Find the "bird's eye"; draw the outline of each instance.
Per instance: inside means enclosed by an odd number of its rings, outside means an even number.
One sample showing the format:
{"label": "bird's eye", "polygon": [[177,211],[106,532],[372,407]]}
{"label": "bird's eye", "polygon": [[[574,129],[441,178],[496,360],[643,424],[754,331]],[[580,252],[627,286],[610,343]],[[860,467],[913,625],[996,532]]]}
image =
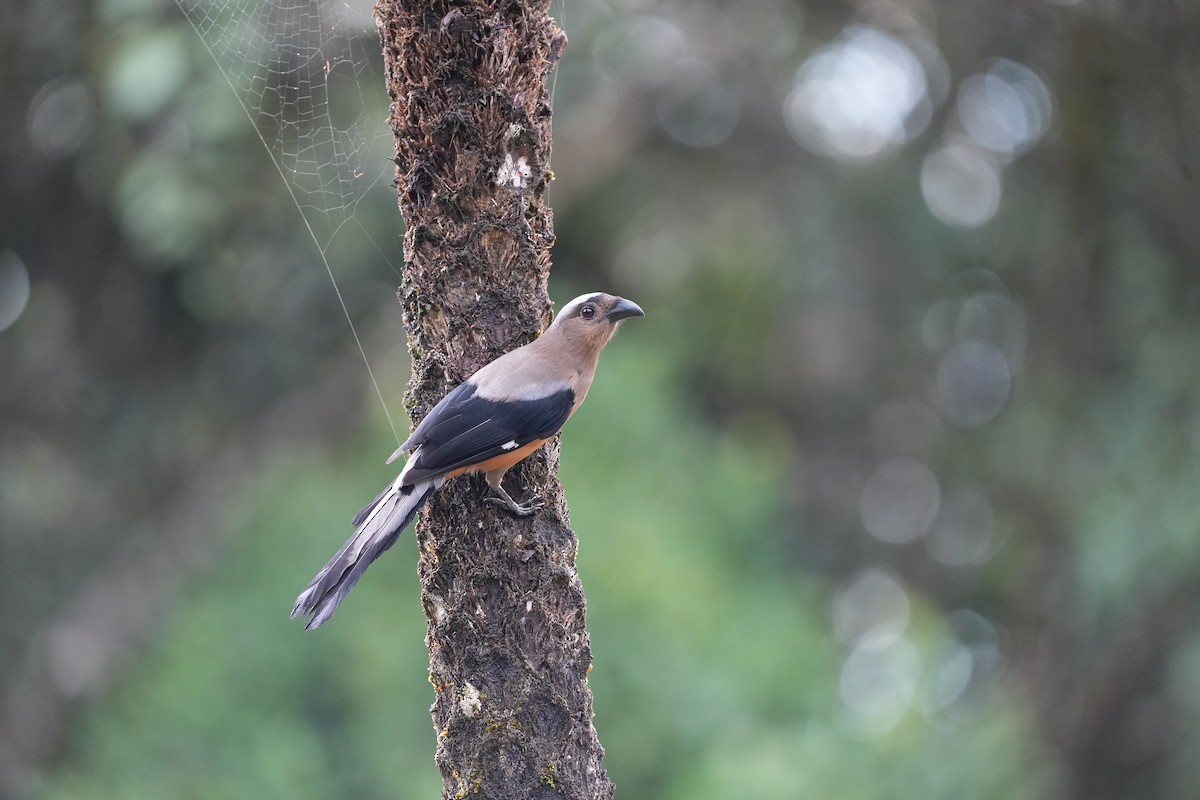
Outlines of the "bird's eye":
{"label": "bird's eye", "polygon": [[584,319],[590,320],[594,317],[596,310],[594,306],[590,305],[584,305],[580,311],[580,316]]}

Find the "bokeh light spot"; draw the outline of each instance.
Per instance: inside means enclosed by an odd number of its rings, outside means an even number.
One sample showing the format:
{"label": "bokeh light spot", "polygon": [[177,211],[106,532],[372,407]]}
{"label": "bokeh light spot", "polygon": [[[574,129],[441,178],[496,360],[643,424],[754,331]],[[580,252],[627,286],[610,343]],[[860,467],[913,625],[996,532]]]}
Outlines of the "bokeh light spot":
{"label": "bokeh light spot", "polygon": [[952,566],[960,566],[982,563],[992,554],[995,531],[995,517],[989,496],[981,488],[968,487],[949,494],[943,500],[938,517],[925,540],[926,547],[931,556],[942,563]]}
{"label": "bokeh light spot", "polygon": [[970,683],[974,670],[974,660],[971,649],[954,640],[952,645],[937,656],[929,666],[922,682],[921,710],[927,713],[932,713],[946,710],[964,695]]}
{"label": "bokeh light spot", "polygon": [[151,29],[132,35],[121,45],[115,48],[107,77],[107,89],[113,104],[130,118],[143,120],[151,118],[178,95],[180,87],[187,76],[190,39],[185,31],[172,29]]}
{"label": "bokeh light spot", "polygon": [[30,296],[30,281],[27,269],[18,255],[9,249],[0,253],[0,332],[4,331],[16,322],[26,307]]}
{"label": "bokeh light spot", "polygon": [[1011,374],[1019,373],[1023,365],[1026,342],[1025,314],[1020,304],[1003,292],[988,291],[969,296],[961,305],[956,322],[956,339],[961,340],[973,340],[986,341],[996,346],[1003,353]]}
{"label": "bokeh light spot", "polygon": [[740,102],[736,94],[722,83],[714,69],[707,62],[697,59],[689,59],[676,67],[673,78],[664,85],[656,105],[659,124],[672,139],[691,147],[711,147],[721,144],[734,132],[740,118]]}
{"label": "bokeh light spot", "polygon": [[997,166],[977,148],[967,143],[952,142],[926,156],[921,170],[920,185],[927,206],[933,215],[946,224],[958,227],[978,227],[989,221],[998,210],[1002,193],[1001,175]]}
{"label": "bokeh light spot", "polygon": [[144,155],[130,166],[123,175],[117,190],[117,200],[123,229],[146,253],[161,261],[150,262],[148,266],[168,267],[184,259],[202,242],[206,231],[218,214],[217,200],[212,195],[197,188],[183,171],[179,162],[166,153]]}
{"label": "bokeh light spot", "polygon": [[939,363],[936,380],[936,389],[939,406],[945,418],[961,427],[976,427],[989,421],[997,415],[1004,406],[1009,396],[1011,377],[1010,370],[1002,352],[992,343],[971,340],[958,343],[948,351]]}
{"label": "bokeh light spot", "polygon": [[881,569],[869,568],[859,573],[845,590],[837,597],[832,610],[834,632],[841,641],[851,644],[867,636],[885,635],[898,636],[903,633],[908,624],[910,615],[910,603],[906,592],[894,577]]}
{"label": "bokeh light spot", "polygon": [[904,636],[871,636],[859,641],[844,662],[839,681],[839,694],[856,732],[869,736],[882,735],[893,728],[910,708],[916,693],[920,667],[920,658],[915,646]]}
{"label": "bokeh light spot", "polygon": [[833,43],[815,53],[798,69],[792,90],[784,101],[784,116],[790,131],[798,143],[815,153],[844,161],[867,162],[896,149],[927,125],[930,112],[926,75],[919,59],[903,41],[878,29],[853,25]]}
{"label": "bokeh light spot", "polygon": [[620,19],[620,24],[612,27],[608,35],[599,36],[594,46],[601,61],[616,67],[621,77],[628,82],[644,86],[658,86],[670,72],[671,68],[689,53],[688,37],[676,23],[660,17],[634,14]]}
{"label": "bokeh light spot", "polygon": [[940,501],[940,492],[937,478],[924,464],[908,458],[897,458],[882,463],[868,480],[861,493],[859,505],[863,524],[871,535],[882,541],[894,544],[901,544],[913,541],[929,528],[937,514]]}
{"label": "bokeh light spot", "polygon": [[942,352],[954,343],[954,330],[957,319],[957,309],[958,303],[952,299],[942,299],[932,305],[922,321],[921,336],[923,344],[930,350],[936,352]]}
{"label": "bokeh light spot", "polygon": [[41,88],[30,104],[27,123],[31,144],[40,152],[51,157],[60,157],[76,152],[93,129],[94,106],[91,94],[81,81],[67,81],[52,81]]}
{"label": "bokeh light spot", "polygon": [[987,72],[967,77],[959,87],[956,109],[962,128],[974,141],[1002,157],[1010,158],[1028,149],[1038,141],[1049,126],[1052,104],[1049,91],[1043,81],[1028,68],[1008,60],[1001,59],[994,62]]}

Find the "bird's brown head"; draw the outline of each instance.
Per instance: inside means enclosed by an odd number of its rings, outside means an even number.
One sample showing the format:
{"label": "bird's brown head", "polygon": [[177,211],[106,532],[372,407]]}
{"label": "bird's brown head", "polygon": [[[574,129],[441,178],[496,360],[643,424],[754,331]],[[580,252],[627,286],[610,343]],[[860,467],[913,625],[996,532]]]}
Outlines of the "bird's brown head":
{"label": "bird's brown head", "polygon": [[577,344],[597,354],[614,334],[619,323],[626,318],[645,316],[643,311],[635,302],[603,292],[593,292],[579,296],[563,306],[549,329]]}

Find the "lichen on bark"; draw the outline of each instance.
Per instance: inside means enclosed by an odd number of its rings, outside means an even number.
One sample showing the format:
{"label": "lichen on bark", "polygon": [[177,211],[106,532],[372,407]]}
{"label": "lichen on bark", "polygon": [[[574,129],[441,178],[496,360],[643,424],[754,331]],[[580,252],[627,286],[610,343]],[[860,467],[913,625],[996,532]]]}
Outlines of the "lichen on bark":
{"label": "lichen on bark", "polygon": [[[566,39],[548,14],[548,0],[433,2],[382,0],[376,5],[397,147],[397,192],[405,220],[404,269],[399,293],[415,363],[405,403],[416,422],[452,387],[499,355],[533,339],[552,319],[547,287],[553,231],[545,190],[550,178],[550,102],[545,83]],[[569,527],[565,499],[557,477],[557,440],[508,473],[510,493],[540,496],[547,506],[532,517],[518,519],[481,502],[486,490],[481,478],[459,478],[438,492],[417,527],[422,598],[427,617],[437,764],[444,780],[444,798],[609,798],[614,789],[601,765],[602,751],[592,721],[592,696],[586,680],[592,662],[583,591],[575,569],[576,537]]]}

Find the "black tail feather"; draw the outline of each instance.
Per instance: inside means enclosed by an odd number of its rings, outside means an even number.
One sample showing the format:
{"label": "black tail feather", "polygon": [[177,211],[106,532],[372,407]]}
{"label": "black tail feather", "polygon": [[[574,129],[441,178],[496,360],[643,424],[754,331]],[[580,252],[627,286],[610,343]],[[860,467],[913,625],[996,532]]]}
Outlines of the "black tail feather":
{"label": "black tail feather", "polygon": [[297,599],[291,614],[291,618],[310,617],[305,628],[311,630],[323,624],[329,619],[372,562],[393,545],[427,500],[440,485],[441,481],[429,481],[401,487],[389,486],[374,501],[355,516],[356,531],[314,578]]}
{"label": "black tail feather", "polygon": [[367,516],[394,488],[390,485],[382,490],[372,501],[355,514],[352,520],[352,525],[357,528],[364,520]]}

